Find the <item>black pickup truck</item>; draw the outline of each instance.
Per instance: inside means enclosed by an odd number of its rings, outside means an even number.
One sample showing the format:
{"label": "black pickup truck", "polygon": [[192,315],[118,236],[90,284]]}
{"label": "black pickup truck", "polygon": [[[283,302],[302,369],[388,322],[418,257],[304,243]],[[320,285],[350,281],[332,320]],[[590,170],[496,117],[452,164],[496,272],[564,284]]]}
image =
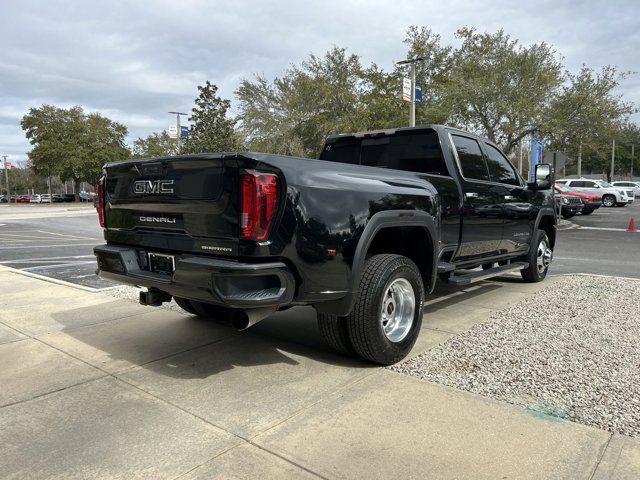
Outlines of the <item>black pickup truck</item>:
{"label": "black pickup truck", "polygon": [[545,279],[557,235],[550,165],[537,165],[535,182],[526,184],[497,146],[482,137],[444,126],[430,125],[416,127],[329,136],[318,160],[256,153],[219,153],[136,160],[107,164],[98,187],[98,213],[107,243],[94,248],[101,277],[148,288],[140,293],[140,303],[157,306],[172,299],[192,314],[231,322],[237,328],[245,328],[279,310],[298,305],[312,305],[317,310],[320,331],[334,349],[382,364],[398,362],[410,351],[420,331],[425,296],[433,291],[437,279],[460,286],[510,271],[520,271],[525,282],[536,282]]}

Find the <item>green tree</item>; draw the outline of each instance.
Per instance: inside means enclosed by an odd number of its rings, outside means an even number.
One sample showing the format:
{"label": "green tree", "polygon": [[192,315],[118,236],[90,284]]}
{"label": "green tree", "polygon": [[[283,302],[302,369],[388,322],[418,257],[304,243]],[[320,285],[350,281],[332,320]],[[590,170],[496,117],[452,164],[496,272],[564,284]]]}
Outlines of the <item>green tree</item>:
{"label": "green tree", "polygon": [[130,156],[124,142],[127,131],[126,127],[97,113],[86,114],[80,106],[67,109],[47,105],[37,108],[31,108],[20,122],[27,138],[33,147],[28,154],[31,167],[36,174],[45,177],[57,175],[64,181],[71,180],[75,183],[85,181],[94,184],[101,174],[102,168],[105,162],[125,160]]}
{"label": "green tree", "polygon": [[155,132],[144,138],[139,138],[135,140],[132,149],[132,156],[135,158],[169,156],[178,154],[177,141],[169,137],[167,131],[163,131],[159,133]]}
{"label": "green tree", "polygon": [[629,74],[625,72],[620,73],[613,67],[605,65],[599,73],[584,65],[576,75],[567,71],[565,84],[551,103],[542,124],[543,133],[548,140],[551,149],[562,150],[574,159],[581,154],[583,160],[582,164],[585,171],[608,171],[610,167],[611,144],[613,137],[622,140],[633,136],[637,129],[627,124],[627,117],[636,110],[634,106],[624,101],[621,95],[615,92],[620,84]]}
{"label": "green tree", "polygon": [[241,149],[241,143],[234,129],[235,121],[226,117],[230,106],[230,101],[217,96],[218,87],[208,81],[202,86],[198,86],[199,95],[195,102],[195,106],[189,119],[192,123],[189,133],[189,137],[185,143],[183,151],[190,154],[213,152],[235,151]]}
{"label": "green tree", "polygon": [[486,135],[492,141],[500,145],[508,155],[524,137],[538,130],[550,103],[563,81],[562,66],[554,51],[545,43],[535,44],[525,47],[501,30],[495,33],[477,33],[472,27],[457,30],[456,37],[463,42],[452,54],[450,70],[443,80],[445,102],[451,107],[451,122]]}

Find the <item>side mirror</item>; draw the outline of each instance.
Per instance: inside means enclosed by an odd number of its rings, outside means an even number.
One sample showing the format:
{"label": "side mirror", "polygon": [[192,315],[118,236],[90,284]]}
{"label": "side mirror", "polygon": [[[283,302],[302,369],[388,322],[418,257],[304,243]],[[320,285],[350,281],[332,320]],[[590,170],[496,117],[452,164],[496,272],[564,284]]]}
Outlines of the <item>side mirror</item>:
{"label": "side mirror", "polygon": [[535,167],[535,184],[537,189],[542,190],[546,189],[550,189],[553,183],[553,170],[551,164],[537,164]]}

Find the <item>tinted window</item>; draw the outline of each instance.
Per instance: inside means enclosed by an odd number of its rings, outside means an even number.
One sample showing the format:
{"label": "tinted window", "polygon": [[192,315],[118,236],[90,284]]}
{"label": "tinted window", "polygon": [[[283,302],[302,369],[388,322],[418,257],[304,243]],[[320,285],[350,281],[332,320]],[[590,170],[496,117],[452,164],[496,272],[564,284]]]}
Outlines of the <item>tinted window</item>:
{"label": "tinted window", "polygon": [[501,152],[494,147],[488,144],[485,144],[487,155],[487,164],[491,180],[493,182],[509,184],[515,185],[519,185],[520,183],[516,176],[514,169]]}
{"label": "tinted window", "polygon": [[470,179],[489,180],[488,172],[478,142],[473,139],[456,135],[452,135],[453,140],[461,166],[464,177]]}
{"label": "tinted window", "polygon": [[583,187],[589,188],[593,188],[597,186],[596,185],[595,182],[586,181],[582,182],[583,186]]}
{"label": "tinted window", "polygon": [[571,183],[570,181],[570,186],[580,188],[585,186],[585,182],[583,181],[572,181]]}
{"label": "tinted window", "polygon": [[449,175],[441,150],[438,136],[435,131],[415,132],[406,133],[400,132],[394,135],[387,135],[371,138],[365,138],[345,137],[326,144],[319,159],[336,162],[356,164],[438,175]]}

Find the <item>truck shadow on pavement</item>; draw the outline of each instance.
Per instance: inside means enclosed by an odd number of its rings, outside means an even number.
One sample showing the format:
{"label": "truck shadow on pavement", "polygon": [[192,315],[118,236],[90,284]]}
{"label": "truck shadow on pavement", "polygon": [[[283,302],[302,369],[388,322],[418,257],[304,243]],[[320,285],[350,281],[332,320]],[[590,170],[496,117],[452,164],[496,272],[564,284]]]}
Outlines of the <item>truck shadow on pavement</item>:
{"label": "truck shadow on pavement", "polygon": [[[234,368],[281,364],[294,367],[315,362],[338,367],[363,369],[376,368],[370,363],[335,353],[324,342],[317,327],[315,310],[310,307],[295,307],[275,314],[247,330],[240,333],[230,326],[184,313],[140,306],[140,312],[121,318],[79,326],[76,321],[65,324],[66,320],[96,313],[94,307],[60,311],[53,315],[54,320],[64,326],[61,334],[70,338],[68,342],[63,338],[57,347],[94,365],[116,373],[141,367],[162,375],[183,379],[208,377]],[[469,288],[443,286],[430,295],[425,310],[426,315],[438,311],[446,312],[447,306],[502,288],[499,283],[482,283]]]}

